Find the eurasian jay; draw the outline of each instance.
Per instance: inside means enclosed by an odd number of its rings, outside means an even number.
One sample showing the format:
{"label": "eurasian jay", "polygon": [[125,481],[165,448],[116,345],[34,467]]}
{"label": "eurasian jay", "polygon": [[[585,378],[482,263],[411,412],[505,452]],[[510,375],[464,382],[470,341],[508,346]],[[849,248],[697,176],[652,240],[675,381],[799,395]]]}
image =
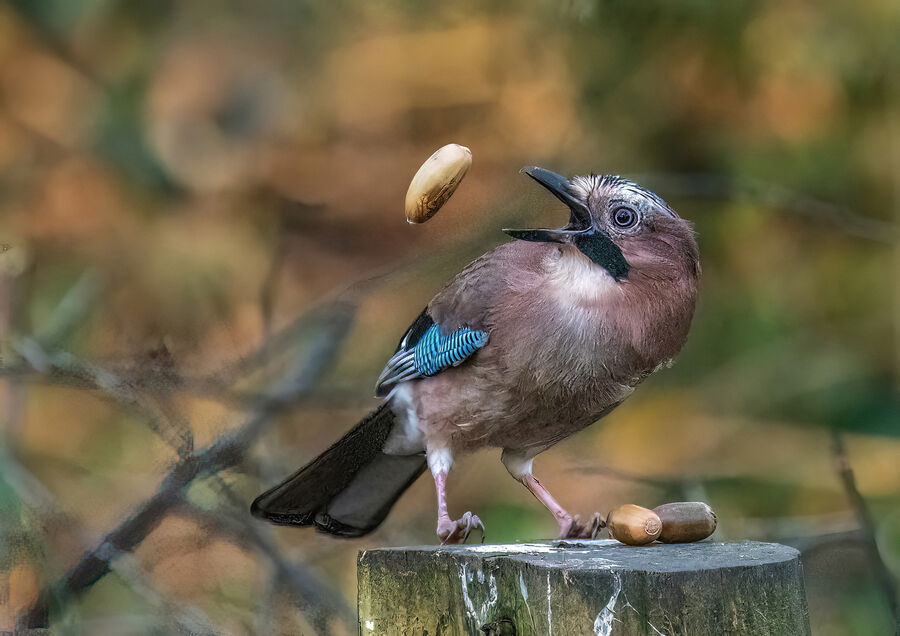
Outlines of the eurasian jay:
{"label": "eurasian jay", "polygon": [[406,332],[378,380],[375,393],[385,401],[324,453],[280,484],[260,495],[251,506],[252,513],[279,525],[315,525],[320,531],[351,538],[371,532],[385,519],[394,502],[429,467],[437,492],[437,535],[443,544],[464,541],[472,529],[484,527],[471,511],[454,520],[447,510],[446,481],[455,456],[482,447],[500,447],[502,464],[554,515],[561,538],[586,536],[591,529],[565,510],[533,475],[533,460],[538,454],[610,413],[649,375],[672,361],[686,340],[696,302],[700,272],[699,252],[692,227],[658,196],[636,184],[616,176],[581,176],[570,179],[541,168],[528,166],[524,171],[570,208],[570,222],[561,229],[503,230],[516,240],[502,244],[472,262],[440,290]]}

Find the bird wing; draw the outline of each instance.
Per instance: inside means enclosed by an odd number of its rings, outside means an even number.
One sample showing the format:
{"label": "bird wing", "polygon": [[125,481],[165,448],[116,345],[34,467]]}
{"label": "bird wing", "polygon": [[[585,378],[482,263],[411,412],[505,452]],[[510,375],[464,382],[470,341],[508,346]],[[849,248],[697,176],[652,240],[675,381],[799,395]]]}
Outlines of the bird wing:
{"label": "bird wing", "polygon": [[515,241],[496,247],[470,263],[442,288],[405,333],[395,353],[388,362],[376,385],[376,396],[384,397],[399,383],[409,380],[434,375],[446,368],[459,365],[487,343],[493,324],[492,311],[508,285],[508,274],[534,269],[537,261],[535,244]]}
{"label": "bird wing", "polygon": [[457,366],[486,344],[488,339],[488,332],[464,327],[451,331],[436,324],[426,308],[413,323],[403,336],[394,355],[391,357],[376,383],[376,396],[384,397],[396,386],[403,382],[419,378],[432,376],[449,367]]}

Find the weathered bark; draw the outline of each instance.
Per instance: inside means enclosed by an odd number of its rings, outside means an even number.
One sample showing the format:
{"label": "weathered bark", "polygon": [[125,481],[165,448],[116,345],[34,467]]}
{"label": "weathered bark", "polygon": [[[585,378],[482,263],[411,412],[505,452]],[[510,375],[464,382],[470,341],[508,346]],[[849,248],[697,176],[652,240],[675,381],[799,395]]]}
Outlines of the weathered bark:
{"label": "weathered bark", "polygon": [[701,543],[630,547],[608,540],[497,545],[423,546],[362,551],[358,560],[360,634],[443,635],[469,634],[566,635],[703,634],[803,635],[810,633],[799,553],[790,547],[768,543]]}

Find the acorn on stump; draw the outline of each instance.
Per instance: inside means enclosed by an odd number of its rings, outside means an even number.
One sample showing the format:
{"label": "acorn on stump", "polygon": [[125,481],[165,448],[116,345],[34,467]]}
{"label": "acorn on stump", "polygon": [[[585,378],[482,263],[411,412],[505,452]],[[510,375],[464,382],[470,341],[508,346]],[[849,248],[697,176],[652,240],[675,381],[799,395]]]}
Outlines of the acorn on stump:
{"label": "acorn on stump", "polygon": [[664,543],[684,543],[700,541],[712,535],[717,525],[717,519],[715,513],[709,505],[703,502],[674,502],[661,505],[653,509],[661,521],[662,525],[662,530],[657,539]]}
{"label": "acorn on stump", "polygon": [[611,536],[619,541],[628,545],[644,545],[652,542],[658,538],[662,530],[662,523],[659,517],[654,511],[632,504],[625,504],[611,511],[607,518],[607,526]]}

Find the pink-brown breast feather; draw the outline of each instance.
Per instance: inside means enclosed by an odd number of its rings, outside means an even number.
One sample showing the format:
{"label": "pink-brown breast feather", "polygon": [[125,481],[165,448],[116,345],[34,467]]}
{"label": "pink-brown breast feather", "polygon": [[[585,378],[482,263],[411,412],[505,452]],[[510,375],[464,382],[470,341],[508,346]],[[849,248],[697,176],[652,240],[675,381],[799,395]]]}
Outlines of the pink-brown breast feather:
{"label": "pink-brown breast feather", "polygon": [[651,267],[636,267],[630,279],[619,284],[571,246],[515,241],[500,246],[473,262],[443,288],[428,305],[434,321],[453,329],[465,326],[489,331],[489,342],[465,364],[414,384],[420,424],[429,439],[461,448],[487,445],[517,448],[546,447],[588,425],[620,403],[652,370],[678,352],[686,336],[696,294],[696,277],[677,284]]}

